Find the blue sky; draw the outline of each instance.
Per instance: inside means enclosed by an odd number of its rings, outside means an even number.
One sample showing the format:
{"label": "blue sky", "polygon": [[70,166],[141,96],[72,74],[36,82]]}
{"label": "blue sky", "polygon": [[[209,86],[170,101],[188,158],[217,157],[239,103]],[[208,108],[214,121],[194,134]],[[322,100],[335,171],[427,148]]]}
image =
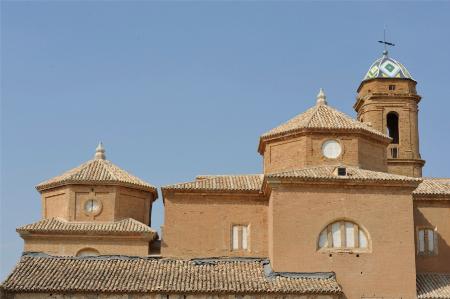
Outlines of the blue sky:
{"label": "blue sky", "polygon": [[[16,227],[40,219],[40,198],[33,186],[93,157],[95,147],[100,140],[104,142],[109,160],[156,186],[190,180],[199,174],[259,173],[262,168],[261,158],[257,152],[258,135],[312,106],[319,88],[325,88],[329,104],[351,115],[357,87],[372,62],[381,55],[382,49],[376,41],[382,38],[384,25],[388,28],[387,38],[398,45],[389,53],[407,67],[418,82],[418,91],[423,97],[420,107],[420,132],[422,157],[427,160],[424,175],[450,178],[450,161],[448,157],[450,122],[448,117],[450,76],[450,2],[269,2],[189,2],[63,1],[2,2],[1,7],[1,210],[0,279],[4,278],[20,257],[23,242],[14,231]],[[153,226],[158,229],[163,220],[162,203],[159,199],[153,211]]]}

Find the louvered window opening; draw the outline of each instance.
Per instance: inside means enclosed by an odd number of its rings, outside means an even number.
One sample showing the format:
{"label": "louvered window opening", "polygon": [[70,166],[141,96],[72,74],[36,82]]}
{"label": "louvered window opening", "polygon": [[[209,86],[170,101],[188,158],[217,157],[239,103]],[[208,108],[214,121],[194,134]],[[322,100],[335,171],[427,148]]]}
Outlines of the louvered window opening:
{"label": "louvered window opening", "polygon": [[246,250],[248,250],[249,246],[249,230],[248,225],[233,225],[232,228],[231,236],[232,242],[231,246],[233,251]]}
{"label": "louvered window opening", "polygon": [[320,234],[318,248],[321,249],[342,249],[349,250],[356,249],[367,250],[369,246],[369,242],[368,238],[367,233],[356,224],[352,222],[346,221],[338,221],[328,225]]}
{"label": "louvered window opening", "polygon": [[418,231],[417,241],[418,253],[420,255],[437,255],[437,236],[436,231],[432,228],[419,228]]}

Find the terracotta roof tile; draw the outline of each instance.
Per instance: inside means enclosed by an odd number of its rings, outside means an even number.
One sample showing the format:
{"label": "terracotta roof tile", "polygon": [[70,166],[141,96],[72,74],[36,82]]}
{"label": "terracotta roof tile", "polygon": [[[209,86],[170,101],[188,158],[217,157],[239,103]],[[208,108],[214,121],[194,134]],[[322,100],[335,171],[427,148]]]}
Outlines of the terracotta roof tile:
{"label": "terracotta roof tile", "polygon": [[130,174],[107,160],[101,159],[94,159],[86,162],[81,165],[66,172],[58,176],[38,184],[36,187],[39,191],[68,184],[100,183],[101,184],[116,184],[128,186],[156,193],[156,188],[142,180]]}
{"label": "terracotta roof tile", "polygon": [[[318,167],[306,168],[269,174],[268,173],[267,178],[299,178],[309,180],[320,180],[324,179],[328,180],[349,181],[353,180],[372,181],[390,181],[413,182],[420,183],[421,179],[382,172],[372,171],[350,166],[320,166]],[[337,167],[346,167],[346,175],[342,176],[337,175]]]}
{"label": "terracotta roof tile", "polygon": [[113,222],[72,222],[59,218],[52,218],[48,219],[44,219],[32,224],[25,225],[17,228],[17,232],[22,233],[67,233],[71,234],[78,233],[87,233],[94,232],[97,234],[103,233],[114,234],[128,233],[150,234],[153,238],[157,238],[157,233],[148,226],[134,219],[129,218]]}
{"label": "terracotta roof tile", "polygon": [[441,196],[441,195],[450,197],[450,178],[424,178],[423,181],[413,193],[415,195],[436,195]]}
{"label": "terracotta roof tile", "polygon": [[85,257],[53,257],[41,254],[25,254],[11,274],[3,284],[4,289],[8,292],[66,292],[147,293],[273,293],[294,294],[340,294],[341,290],[333,273],[308,274],[287,276],[283,275],[266,274],[264,264],[266,260],[256,259],[219,259],[209,262],[200,262],[193,260],[182,260],[146,258],[115,256]]}
{"label": "terracotta roof tile", "polygon": [[327,129],[350,130],[361,130],[370,134],[389,139],[388,136],[362,122],[358,121],[347,115],[325,104],[319,104],[296,116],[285,123],[263,134],[260,138],[264,139],[295,132],[304,129]]}
{"label": "terracotta roof tile", "polygon": [[[391,181],[420,183],[423,179],[392,174],[383,172],[379,172],[357,168],[358,167],[345,166],[347,172],[347,176],[339,176],[335,173],[338,166],[319,166],[317,167],[305,168],[282,172],[267,174],[266,178],[273,179],[280,178],[293,178],[309,180],[328,180],[351,181]],[[264,174],[257,174],[253,175],[226,175],[198,176],[195,181],[171,185],[162,187],[162,191],[169,190],[183,190],[206,191],[253,191],[262,192],[264,179]]]}
{"label": "terracotta roof tile", "polygon": [[253,174],[251,175],[220,175],[198,176],[195,181],[171,185],[169,185],[162,187],[162,190],[184,190],[219,191],[251,191],[260,192],[264,176],[261,174]]}
{"label": "terracotta roof tile", "polygon": [[418,273],[416,281],[417,287],[417,293],[418,299],[450,299],[450,273]]}

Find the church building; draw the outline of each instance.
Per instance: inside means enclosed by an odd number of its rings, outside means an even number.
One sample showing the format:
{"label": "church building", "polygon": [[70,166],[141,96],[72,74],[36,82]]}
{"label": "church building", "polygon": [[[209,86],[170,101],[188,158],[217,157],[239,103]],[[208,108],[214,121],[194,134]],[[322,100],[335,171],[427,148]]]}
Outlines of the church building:
{"label": "church building", "polygon": [[[17,265],[1,286],[2,298],[121,298],[157,299],[202,298],[371,299],[450,299],[450,178],[422,178],[422,169],[425,163],[420,154],[419,129],[419,105],[421,97],[416,90],[416,82],[406,68],[385,52],[371,66],[357,89],[355,105],[356,119],[338,111],[322,89],[311,103],[312,107],[260,136],[257,152],[263,157],[262,173],[256,174],[226,175],[199,175],[191,181],[161,187],[160,198],[156,187],[130,174],[107,160],[103,144],[98,145],[94,159],[36,186],[42,201],[42,220],[16,228],[24,242],[24,251]],[[159,235],[151,225],[152,205],[156,199],[164,202],[164,224]]]}

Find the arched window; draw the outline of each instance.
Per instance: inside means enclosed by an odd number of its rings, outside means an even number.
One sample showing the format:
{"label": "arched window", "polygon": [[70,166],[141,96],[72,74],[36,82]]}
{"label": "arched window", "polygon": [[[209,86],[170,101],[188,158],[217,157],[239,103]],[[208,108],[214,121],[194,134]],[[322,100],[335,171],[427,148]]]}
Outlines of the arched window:
{"label": "arched window", "polygon": [[96,249],[90,248],[83,248],[75,255],[79,257],[92,256],[98,256],[100,254]]}
{"label": "arched window", "polygon": [[369,246],[369,241],[367,233],[358,225],[352,222],[348,221],[337,221],[330,224],[324,229],[322,231],[319,236],[318,245],[318,249],[324,249],[326,248],[339,250],[340,249],[350,249],[368,250]]}
{"label": "arched window", "polygon": [[386,117],[387,131],[388,135],[393,139],[392,142],[394,144],[398,144],[399,142],[399,121],[398,114],[394,112],[389,112]]}

